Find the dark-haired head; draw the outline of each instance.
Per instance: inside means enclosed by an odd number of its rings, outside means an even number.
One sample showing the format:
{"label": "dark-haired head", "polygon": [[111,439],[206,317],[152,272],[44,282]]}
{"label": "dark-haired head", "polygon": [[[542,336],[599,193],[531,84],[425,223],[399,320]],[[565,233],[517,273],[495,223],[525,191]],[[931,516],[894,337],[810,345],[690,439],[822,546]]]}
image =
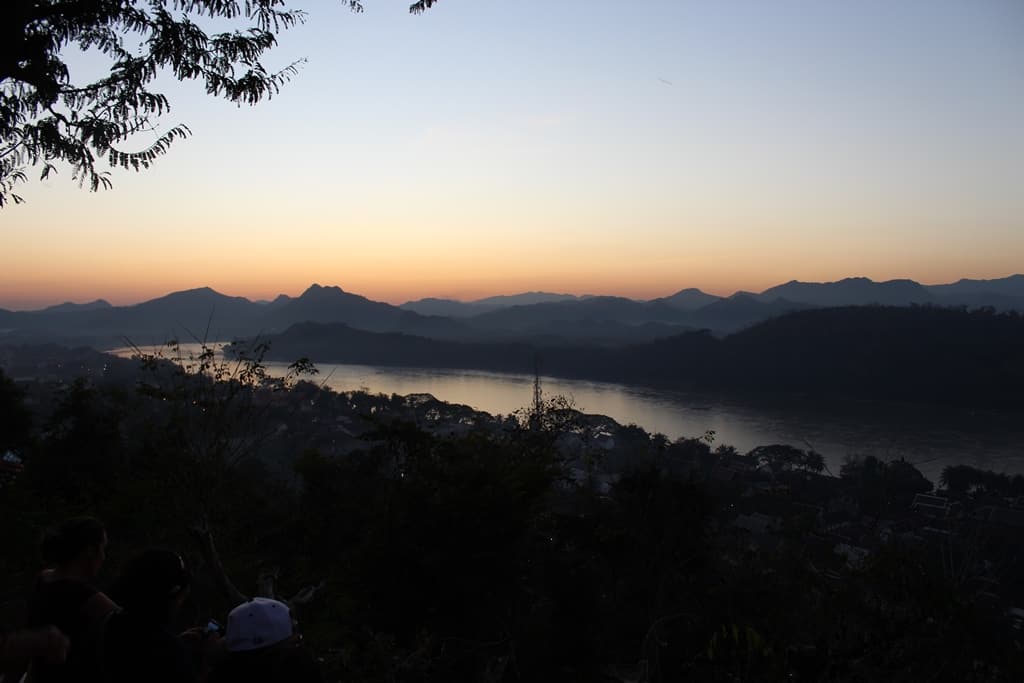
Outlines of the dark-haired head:
{"label": "dark-haired head", "polygon": [[167,623],[184,600],[190,588],[191,576],[179,554],[172,551],[154,548],[145,551],[129,560],[124,566],[120,575],[111,591],[111,597],[130,615],[138,619],[162,624]]}
{"label": "dark-haired head", "polygon": [[69,519],[45,532],[41,545],[41,553],[44,563],[61,570],[79,575],[83,578],[95,578],[105,558],[105,550],[107,539],[105,528],[100,520],[90,517],[78,517]]}

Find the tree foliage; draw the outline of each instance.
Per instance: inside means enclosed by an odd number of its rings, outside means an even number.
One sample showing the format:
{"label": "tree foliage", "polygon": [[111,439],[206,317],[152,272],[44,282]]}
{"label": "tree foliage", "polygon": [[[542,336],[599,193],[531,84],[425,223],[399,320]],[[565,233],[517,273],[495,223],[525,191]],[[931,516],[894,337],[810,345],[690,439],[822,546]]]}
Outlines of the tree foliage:
{"label": "tree foliage", "polygon": [[824,456],[813,449],[806,451],[787,445],[776,444],[764,446],[758,446],[746,455],[755,459],[761,467],[765,467],[774,473],[792,469],[821,473],[825,468]]}
{"label": "tree foliage", "polygon": [[[305,13],[283,0],[18,0],[6,0],[0,30],[0,204],[23,201],[13,188],[27,179],[28,166],[41,166],[40,179],[55,171],[57,162],[69,163],[79,184],[94,191],[112,186],[107,168],[146,169],[175,142],[191,134],[184,123],[161,128],[158,120],[171,109],[167,96],[150,88],[159,74],[168,73],[180,81],[200,81],[208,95],[251,106],[278,93],[283,84],[296,74],[301,60],[273,70],[261,61],[276,44],[279,33],[304,21]],[[102,56],[106,73],[95,81],[77,81],[69,66],[68,53],[76,50]],[[437,0],[422,0],[411,5],[410,12],[419,14]],[[340,0],[353,11],[362,11],[360,0]],[[209,25],[225,28],[210,33]]]}
{"label": "tree foliage", "polygon": [[23,402],[23,391],[16,385],[14,381],[0,370],[0,413],[4,416],[0,426],[0,456],[9,449],[16,449],[22,447],[28,439],[31,427],[31,416]]}
{"label": "tree foliage", "polygon": [[240,466],[253,456],[274,432],[274,424],[268,419],[273,407],[268,397],[276,392],[287,391],[303,379],[313,377],[319,371],[305,358],[292,363],[283,375],[271,376],[262,360],[268,346],[260,343],[236,346],[234,358],[224,358],[220,345],[201,342],[195,351],[173,339],[155,352],[147,353],[136,347],[134,356],[147,372],[137,388],[139,396],[157,401],[167,406],[151,419],[154,432],[159,434],[159,442],[147,450],[152,453],[170,450],[176,452],[179,461],[168,479],[168,484],[191,492],[202,512],[213,515]]}
{"label": "tree foliage", "polygon": [[847,458],[841,468],[840,475],[843,480],[849,482],[862,510],[871,515],[878,516],[909,508],[916,494],[930,492],[933,486],[913,464],[901,459],[886,462],[871,455],[862,458],[852,456]]}
{"label": "tree foliage", "polygon": [[941,473],[940,482],[948,494],[960,499],[970,494],[982,494],[1001,497],[1010,496],[1024,496],[1024,476],[1018,474],[1013,476],[1003,473],[982,470],[966,465],[951,465],[944,468]]}

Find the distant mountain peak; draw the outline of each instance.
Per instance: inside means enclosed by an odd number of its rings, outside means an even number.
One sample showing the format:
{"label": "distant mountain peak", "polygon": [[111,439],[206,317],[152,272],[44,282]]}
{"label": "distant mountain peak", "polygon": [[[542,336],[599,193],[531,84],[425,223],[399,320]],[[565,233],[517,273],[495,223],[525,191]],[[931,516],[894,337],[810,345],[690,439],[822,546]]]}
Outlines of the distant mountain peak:
{"label": "distant mountain peak", "polygon": [[406,302],[407,304],[424,303],[447,303],[459,304],[464,303],[458,300],[449,298],[437,297],[427,297],[414,301]]}
{"label": "distant mountain peak", "polygon": [[222,304],[244,306],[252,304],[250,300],[244,297],[226,295],[207,286],[173,292],[129,307],[134,308],[151,309],[166,305],[183,306],[183,307],[198,306],[208,307]]}
{"label": "distant mountain peak", "polygon": [[[968,278],[961,278],[952,284],[977,284],[991,282],[994,280],[988,280]],[[1000,278],[994,281],[1001,282],[1011,282],[1024,281],[1024,274],[1013,274],[1002,278]]]}
{"label": "distant mountain peak", "polygon": [[193,299],[198,297],[205,298],[242,298],[240,297],[229,297],[219,292],[208,286],[199,287],[171,292],[164,296],[144,302],[137,305],[144,305],[154,301],[184,299]]}
{"label": "distant mountain peak", "polygon": [[720,300],[720,297],[706,293],[697,288],[690,287],[680,290],[669,296],[653,300],[652,302],[660,302],[682,311],[693,311],[716,301]]}
{"label": "distant mountain peak", "polygon": [[522,292],[518,294],[508,295],[513,297],[516,296],[535,296],[539,295],[544,296],[549,296],[572,297],[573,295],[561,293],[548,292],[543,290],[529,290],[531,291]]}
{"label": "distant mountain peak", "polygon": [[542,291],[529,291],[516,294],[492,296],[468,302],[472,305],[488,307],[504,307],[516,305],[530,305],[542,303],[550,303],[577,300],[576,295],[555,293]]}
{"label": "distant mountain peak", "polygon": [[93,301],[84,303],[77,303],[68,301],[42,309],[43,312],[53,313],[64,312],[82,311],[112,308],[112,305],[104,299],[97,299]]}
{"label": "distant mountain peak", "polygon": [[985,306],[989,305],[1008,310],[1024,310],[1024,274],[1014,274],[1003,278],[991,279],[979,279],[963,278],[951,284],[930,285],[926,289],[940,297],[944,301],[954,305]]}
{"label": "distant mountain peak", "polygon": [[301,294],[299,298],[329,294],[343,294],[345,293],[343,289],[336,285],[328,286],[323,286],[317,283],[313,283]]}

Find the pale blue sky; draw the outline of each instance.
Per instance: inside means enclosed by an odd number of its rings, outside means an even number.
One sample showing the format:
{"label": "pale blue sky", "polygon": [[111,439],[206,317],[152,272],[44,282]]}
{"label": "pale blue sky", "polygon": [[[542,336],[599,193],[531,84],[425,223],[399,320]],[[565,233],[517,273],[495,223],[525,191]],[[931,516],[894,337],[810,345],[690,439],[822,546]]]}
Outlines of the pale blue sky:
{"label": "pale blue sky", "polygon": [[535,288],[657,297],[691,285],[719,293],[763,288],[791,278],[824,280],[856,275],[935,282],[965,277],[997,277],[1024,270],[1024,8],[1022,0],[707,1],[443,0],[421,17],[408,16],[404,0],[366,0],[366,13],[353,15],[331,0],[295,0],[309,12],[309,23],[288,33],[266,61],[269,67],[307,56],[301,74],[273,101],[242,109],[206,98],[196,84],[167,87],[175,110],[167,122],[185,121],[195,133],[145,174],[114,173],[115,190],[95,196],[76,189],[67,176],[21,188],[29,204],[0,212],[7,267],[0,276],[0,306],[17,307],[102,296],[120,303],[207,283],[230,294],[258,297],[297,292],[314,280],[390,301],[432,295],[468,297]]}

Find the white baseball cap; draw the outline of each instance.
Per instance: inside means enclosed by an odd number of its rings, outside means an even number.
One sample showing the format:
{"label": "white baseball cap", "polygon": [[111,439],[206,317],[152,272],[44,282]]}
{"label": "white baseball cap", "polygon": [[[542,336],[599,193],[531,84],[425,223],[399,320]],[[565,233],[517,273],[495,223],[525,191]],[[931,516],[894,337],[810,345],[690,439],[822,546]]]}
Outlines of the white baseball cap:
{"label": "white baseball cap", "polygon": [[293,633],[293,625],[289,607],[283,603],[272,599],[256,597],[234,608],[229,614],[226,630],[225,643],[228,651],[236,652],[253,650],[271,646],[289,638]]}

